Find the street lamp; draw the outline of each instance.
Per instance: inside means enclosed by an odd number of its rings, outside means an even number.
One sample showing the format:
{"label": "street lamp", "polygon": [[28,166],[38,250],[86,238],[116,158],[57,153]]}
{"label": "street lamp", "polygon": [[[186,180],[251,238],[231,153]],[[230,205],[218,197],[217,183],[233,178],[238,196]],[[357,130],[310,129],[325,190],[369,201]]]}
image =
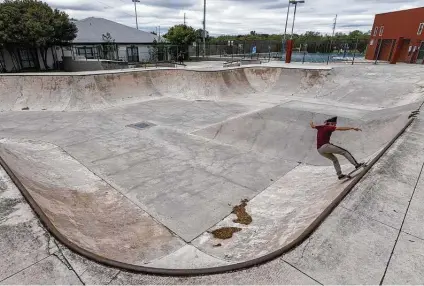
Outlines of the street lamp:
{"label": "street lamp", "polygon": [[290,6],[290,0],[289,1],[287,11],[286,21],[285,26],[284,34],[282,44],[282,58],[283,56],[286,51],[286,46],[285,48],[286,42],[286,33],[287,29],[288,21]]}
{"label": "street lamp", "polygon": [[138,31],[138,19],[137,14],[136,3],[141,1],[139,0],[132,0],[132,1],[134,4],[135,11],[136,21],[136,27]]}
{"label": "street lamp", "polygon": [[286,39],[286,33],[287,29],[288,21],[290,6],[291,1],[289,0],[287,11],[286,21],[284,35],[284,42]]}
{"label": "street lamp", "polygon": [[303,0],[290,0],[289,2],[290,4],[294,4],[295,6],[294,15],[293,19],[292,30],[290,39],[292,39],[293,38],[293,34],[295,19],[297,7],[298,2],[299,3],[305,3],[305,1]]}

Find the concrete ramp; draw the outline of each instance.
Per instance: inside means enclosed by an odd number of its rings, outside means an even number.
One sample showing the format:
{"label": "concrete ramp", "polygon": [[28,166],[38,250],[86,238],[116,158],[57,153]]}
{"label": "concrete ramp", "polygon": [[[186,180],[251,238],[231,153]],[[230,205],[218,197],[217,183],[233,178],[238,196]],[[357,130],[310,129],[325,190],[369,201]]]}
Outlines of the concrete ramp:
{"label": "concrete ramp", "polygon": [[135,205],[129,200],[66,153],[55,145],[32,140],[13,140],[1,139],[0,144],[0,155],[34,201],[44,215],[50,229],[55,229],[70,242],[82,249],[108,259],[136,265],[142,265],[158,257],[170,254],[186,244],[176,237],[162,225],[157,223],[150,215]]}
{"label": "concrete ramp", "polygon": [[[253,150],[270,156],[292,161],[305,163],[313,165],[330,165],[330,161],[317,154],[316,147],[316,132],[310,128],[308,122],[313,121],[317,124],[321,124],[333,114],[323,114],[288,108],[284,105],[278,106],[243,116],[194,132],[194,134],[219,142],[237,147],[248,151]],[[390,140],[404,125],[407,119],[405,112],[401,115],[394,113],[390,118],[362,120],[339,117],[337,122],[341,126],[359,126],[364,132],[335,132],[332,137],[332,142],[342,146],[350,151],[353,155],[359,159],[366,157],[375,152]]]}
{"label": "concrete ramp", "polygon": [[[136,271],[174,275],[215,273],[247,267],[274,257],[290,249],[302,241],[362,177],[345,182],[338,181],[330,161],[317,154],[315,132],[309,125],[311,119],[318,125],[331,116],[338,116],[340,126],[360,126],[364,132],[335,132],[332,138],[333,143],[348,149],[359,161],[373,160],[409,122],[408,115],[420,105],[421,78],[405,79],[406,84],[387,76],[385,66],[381,72],[378,66],[353,69],[286,68],[261,65],[217,70],[161,69],[72,74],[0,76],[0,131],[4,139],[0,140],[0,161],[48,228],[67,246],[85,256],[108,265]],[[237,228],[237,232],[227,239],[216,239],[211,232],[222,227]],[[235,209],[244,200],[247,204],[244,209],[252,220],[244,224],[236,220]],[[342,170],[346,172],[354,168],[341,158]],[[362,86],[358,75],[364,75]],[[397,94],[388,90],[392,85]],[[403,87],[403,94],[395,84]],[[27,106],[30,111],[20,111]]]}
{"label": "concrete ramp", "polygon": [[316,70],[303,71],[270,67],[259,67],[255,68],[234,68],[215,71],[198,71],[187,69],[167,69],[139,70],[103,73],[61,73],[46,75],[31,75],[21,74],[0,76],[0,111],[30,109],[28,110],[79,111],[96,110],[145,101],[165,96],[191,100],[198,99],[211,99],[216,100],[243,97],[257,94],[262,97],[263,92],[272,90],[279,92],[289,93],[304,89],[315,84],[310,78],[321,77],[322,71]]}
{"label": "concrete ramp", "polygon": [[[106,165],[99,165],[92,159],[86,162],[90,169],[83,165],[58,146],[40,141],[7,139],[0,140],[0,155],[14,176],[22,185],[21,189],[30,199],[34,208],[53,233],[75,250],[93,259],[115,266],[146,272],[178,274],[188,270],[218,272],[264,257],[291,245],[308,232],[331,203],[339,197],[351,181],[338,182],[329,162],[315,157],[314,132],[305,124],[309,119],[322,120],[326,115],[275,107],[258,113],[247,115],[195,132],[196,137],[162,128],[146,133],[152,145],[123,164],[135,165],[137,156],[150,157],[165,148],[169,154],[158,157],[153,164],[152,159],[144,160],[129,172],[106,174]],[[360,161],[370,161],[408,120],[406,114],[387,119],[385,124],[377,121],[362,122],[368,136],[353,138],[354,134],[336,138],[346,143]],[[252,223],[247,225],[237,224],[231,207],[244,199],[248,200],[246,211],[252,218]],[[241,228],[231,239],[215,239],[210,232],[221,227]],[[273,162],[261,177],[253,179],[252,167],[260,172],[265,171],[258,158],[266,164]],[[120,159],[107,160],[110,169],[117,169],[123,158],[128,156],[124,153]],[[132,189],[126,190],[123,185],[133,174]],[[271,172],[278,178],[265,181]],[[135,184],[140,177],[144,183],[140,187]],[[78,146],[70,146],[69,151],[78,150]],[[345,164],[341,167],[345,170],[353,167]],[[341,118],[342,123],[348,123],[349,119]],[[89,170],[96,170],[100,177]],[[160,175],[154,170],[162,170]]]}

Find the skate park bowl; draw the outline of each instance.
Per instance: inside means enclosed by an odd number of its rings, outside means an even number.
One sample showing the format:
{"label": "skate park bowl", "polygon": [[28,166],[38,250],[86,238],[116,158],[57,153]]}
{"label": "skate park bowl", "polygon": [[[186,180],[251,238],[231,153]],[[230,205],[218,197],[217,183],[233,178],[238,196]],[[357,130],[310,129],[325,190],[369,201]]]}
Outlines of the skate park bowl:
{"label": "skate park bowl", "polygon": [[[411,122],[410,113],[421,106],[423,81],[419,74],[406,69],[393,72],[394,67],[388,65],[340,66],[335,68],[311,67],[252,66],[204,70],[188,69],[164,69],[90,72],[58,74],[0,75],[1,96],[0,109],[0,162],[44,224],[57,239],[72,250],[95,261],[111,266],[134,271],[170,275],[191,275],[223,272],[248,267],[267,261],[293,248],[307,237],[355,185],[360,182],[360,177],[345,181],[338,180],[331,162],[317,154],[315,132],[309,125],[310,120],[320,125],[327,117],[338,116],[339,126],[359,126],[363,132],[335,132],[331,141],[350,151],[358,161],[370,163],[369,169]],[[339,159],[345,172],[354,169],[344,158]]]}

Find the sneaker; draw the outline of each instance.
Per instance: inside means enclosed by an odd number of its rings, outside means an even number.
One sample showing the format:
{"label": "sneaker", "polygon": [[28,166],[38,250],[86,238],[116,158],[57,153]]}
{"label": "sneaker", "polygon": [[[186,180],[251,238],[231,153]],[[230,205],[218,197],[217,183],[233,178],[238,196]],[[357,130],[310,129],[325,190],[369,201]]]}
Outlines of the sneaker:
{"label": "sneaker", "polygon": [[347,176],[343,174],[342,174],[338,176],[338,179],[341,180],[347,178]]}
{"label": "sneaker", "polygon": [[365,165],[365,163],[359,163],[356,167],[355,165],[355,169],[359,169],[361,167]]}

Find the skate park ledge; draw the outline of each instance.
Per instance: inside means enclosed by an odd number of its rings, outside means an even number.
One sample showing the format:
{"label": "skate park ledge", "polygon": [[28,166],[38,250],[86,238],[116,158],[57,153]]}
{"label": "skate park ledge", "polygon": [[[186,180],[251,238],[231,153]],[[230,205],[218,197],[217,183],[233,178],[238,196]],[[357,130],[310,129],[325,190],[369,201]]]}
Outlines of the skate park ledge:
{"label": "skate park ledge", "polygon": [[150,68],[152,67],[144,68],[132,68],[109,70],[88,71],[70,72],[37,72],[15,73],[10,73],[2,74],[1,77],[12,77],[17,76],[21,77],[23,76],[27,77],[34,76],[85,76],[94,75],[111,74],[128,73],[142,71],[167,70],[176,70],[181,69],[189,71],[207,72],[214,71],[219,71],[237,69],[242,69],[258,67],[285,68],[283,69],[318,70],[327,71],[332,70],[332,67],[330,66],[299,64],[292,64],[278,63],[269,62],[271,63],[255,64],[243,64],[243,66],[225,67],[218,68],[216,67],[205,69],[193,67],[182,67],[174,68],[164,67]]}

